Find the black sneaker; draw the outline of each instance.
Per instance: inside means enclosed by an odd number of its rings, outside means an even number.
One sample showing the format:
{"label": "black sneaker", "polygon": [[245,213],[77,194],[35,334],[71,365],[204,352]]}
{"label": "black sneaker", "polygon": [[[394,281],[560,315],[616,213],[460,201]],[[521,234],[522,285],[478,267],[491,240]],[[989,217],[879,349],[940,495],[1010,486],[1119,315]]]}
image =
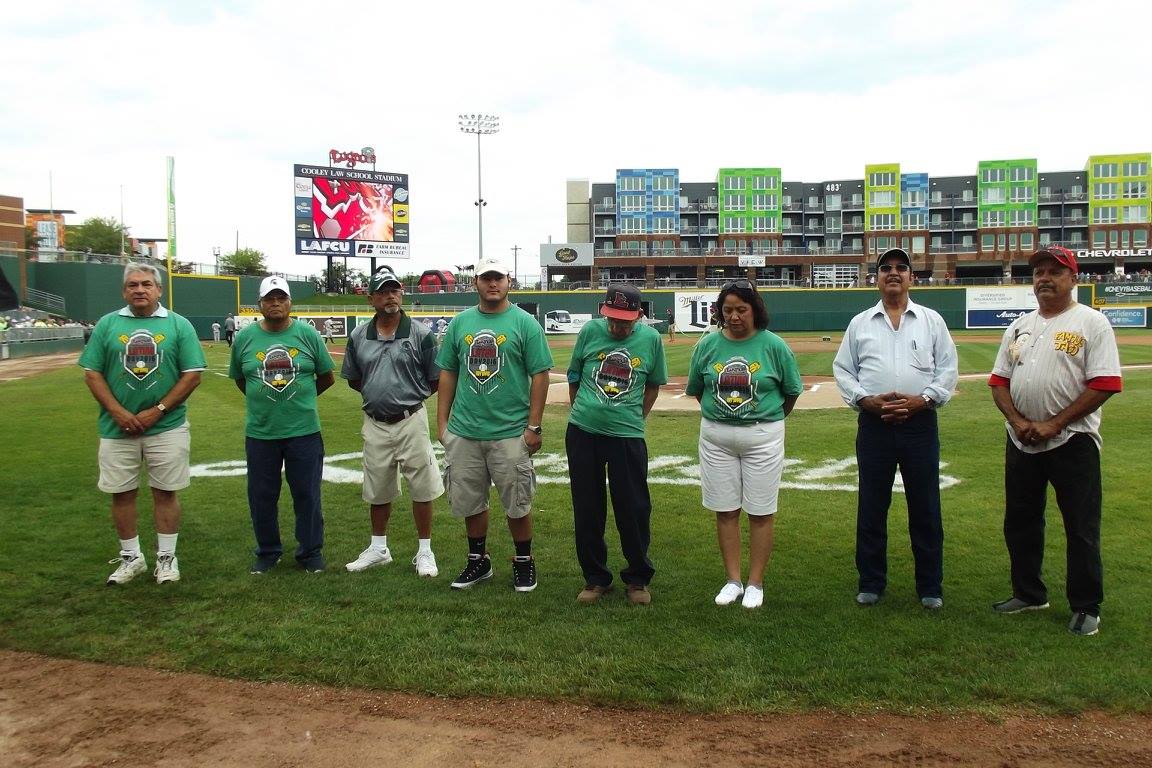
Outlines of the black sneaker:
{"label": "black sneaker", "polygon": [[514,587],[517,592],[529,592],[535,589],[537,585],[537,580],[534,560],[532,556],[515,556],[513,559],[513,581]]}
{"label": "black sneaker", "polygon": [[254,575],[262,575],[266,573],[278,564],[278,558],[256,558],[250,568],[250,573]]}
{"label": "black sneaker", "polygon": [[450,586],[455,589],[467,589],[479,582],[491,578],[493,572],[490,558],[488,554],[481,556],[469,554],[467,564],[460,574]]}
{"label": "black sneaker", "polygon": [[304,571],[310,573],[321,573],[325,571],[326,567],[326,561],[322,555],[317,554],[300,561],[300,565]]}

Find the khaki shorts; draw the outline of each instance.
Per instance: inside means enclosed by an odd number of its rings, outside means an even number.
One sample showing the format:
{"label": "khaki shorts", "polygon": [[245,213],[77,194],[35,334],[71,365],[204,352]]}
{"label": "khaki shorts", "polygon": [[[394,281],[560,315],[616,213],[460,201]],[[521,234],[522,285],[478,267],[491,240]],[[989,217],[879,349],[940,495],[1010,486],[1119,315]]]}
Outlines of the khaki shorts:
{"label": "khaki shorts", "polygon": [[101,438],[98,455],[100,475],[97,488],[106,493],[122,493],[137,489],[142,463],[147,466],[150,487],[165,491],[177,491],[190,486],[189,458],[190,454],[190,427],[186,421],[182,426],[154,435],[113,439]]}
{"label": "khaki shorts", "polygon": [[521,437],[487,441],[472,440],[458,436],[446,430],[443,442],[445,453],[444,481],[453,517],[466,518],[485,511],[489,505],[489,486],[495,485],[508,518],[523,518],[530,513],[536,485],[534,470],[528,448]]}
{"label": "khaki shorts", "polygon": [[712,511],[725,512],[742,508],[749,516],[773,515],[776,511],[784,460],[785,421],[733,425],[702,419],[698,446],[701,473],[702,506]]}
{"label": "khaki shorts", "polygon": [[362,493],[364,501],[374,505],[388,504],[400,495],[400,473],[407,479],[412,500],[418,502],[433,501],[445,492],[429,435],[427,409],[421,408],[419,412],[395,424],[380,423],[365,414],[361,433],[364,440]]}

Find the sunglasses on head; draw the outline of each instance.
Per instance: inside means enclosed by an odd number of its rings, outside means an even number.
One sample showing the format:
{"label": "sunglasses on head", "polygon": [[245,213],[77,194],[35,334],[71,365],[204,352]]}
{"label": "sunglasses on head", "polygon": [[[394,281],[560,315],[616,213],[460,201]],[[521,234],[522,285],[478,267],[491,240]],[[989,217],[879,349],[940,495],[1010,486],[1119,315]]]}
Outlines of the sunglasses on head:
{"label": "sunglasses on head", "polygon": [[739,288],[754,289],[754,287],[750,280],[743,278],[730,281],[723,286],[722,290],[727,290],[733,288]]}
{"label": "sunglasses on head", "polygon": [[894,269],[901,273],[907,272],[911,269],[908,264],[900,262],[895,264],[883,264],[879,266],[879,271],[885,273],[890,272]]}

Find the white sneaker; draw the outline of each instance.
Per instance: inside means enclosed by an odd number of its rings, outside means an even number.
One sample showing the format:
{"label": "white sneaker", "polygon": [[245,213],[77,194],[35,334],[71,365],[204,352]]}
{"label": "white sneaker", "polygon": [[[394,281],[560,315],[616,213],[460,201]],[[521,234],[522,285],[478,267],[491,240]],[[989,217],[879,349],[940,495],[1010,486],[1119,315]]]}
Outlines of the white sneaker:
{"label": "white sneaker", "polygon": [[175,554],[157,554],[157,560],[154,572],[155,579],[158,584],[180,580],[179,562]]}
{"label": "white sneaker", "polygon": [[743,585],[738,582],[727,582],[715,598],[715,604],[723,606],[730,605],[740,598],[744,593]]}
{"label": "white sneaker", "polygon": [[438,569],[434,554],[430,549],[426,552],[418,552],[412,561],[418,576],[425,577],[434,578],[438,576]]}
{"label": "white sneaker", "polygon": [[347,564],[346,569],[350,572],[360,572],[372,567],[383,565],[391,563],[393,558],[388,547],[382,550],[370,546],[360,554],[356,560]]}
{"label": "white sneaker", "polygon": [[763,603],[763,590],[762,586],[748,585],[743,596],[742,606],[747,609],[753,609],[760,608]]}
{"label": "white sneaker", "polygon": [[120,557],[110,560],[108,564],[118,564],[117,569],[107,578],[107,585],[113,585],[125,584],[147,570],[146,559],[142,553],[137,553],[134,559],[130,553],[121,552]]}

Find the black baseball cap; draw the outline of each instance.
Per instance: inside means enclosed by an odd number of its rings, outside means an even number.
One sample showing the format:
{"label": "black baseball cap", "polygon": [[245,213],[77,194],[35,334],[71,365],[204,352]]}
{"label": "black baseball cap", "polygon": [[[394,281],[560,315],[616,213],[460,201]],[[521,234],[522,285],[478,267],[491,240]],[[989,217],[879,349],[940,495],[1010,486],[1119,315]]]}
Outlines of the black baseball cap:
{"label": "black baseball cap", "polygon": [[886,259],[890,257],[896,257],[900,259],[911,268],[911,261],[908,253],[903,248],[890,248],[882,253],[878,258],[876,262],[877,268]]}
{"label": "black baseball cap", "polygon": [[628,321],[638,319],[641,313],[641,294],[636,287],[626,284],[608,285],[605,299],[601,306],[600,311],[602,315],[609,318]]}

